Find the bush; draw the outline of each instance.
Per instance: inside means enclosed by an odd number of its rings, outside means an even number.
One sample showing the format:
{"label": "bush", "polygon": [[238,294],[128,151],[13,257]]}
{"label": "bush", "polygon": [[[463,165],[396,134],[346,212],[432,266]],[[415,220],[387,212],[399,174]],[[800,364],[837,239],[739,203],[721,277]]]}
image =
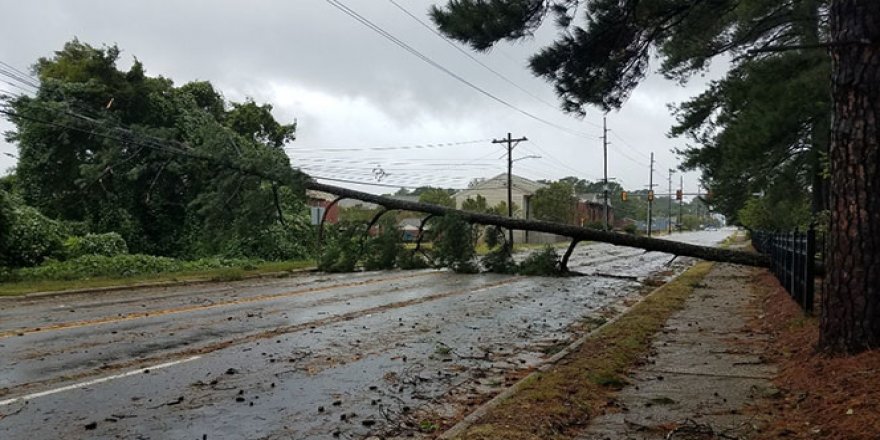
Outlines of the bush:
{"label": "bush", "polygon": [[61,225],[57,221],[47,218],[34,208],[27,206],[8,203],[4,217],[6,231],[0,238],[0,258],[3,264],[15,267],[32,266],[39,264],[49,258],[61,256],[64,236]]}
{"label": "bush", "polygon": [[42,265],[37,267],[19,269],[7,273],[5,281],[73,280],[102,277],[115,278],[138,276],[165,273],[207,270],[211,269],[243,267],[255,264],[255,260],[247,260],[216,258],[212,258],[189,261],[183,261],[170,258],[138,254],[126,254],[113,256],[93,255],[87,255],[64,261],[49,261]]}
{"label": "bush", "polygon": [[516,264],[512,257],[509,247],[505,245],[492,250],[481,259],[482,266],[489,272],[508,274],[515,273],[517,269]]}
{"label": "bush", "polygon": [[327,272],[350,272],[354,271],[358,260],[358,254],[360,243],[358,239],[360,228],[352,225],[338,225],[328,229],[325,235],[325,242],[319,260],[318,269]]}
{"label": "bush", "polygon": [[379,225],[380,231],[378,235],[370,239],[366,247],[366,257],[364,261],[364,266],[366,270],[386,270],[393,269],[397,263],[398,257],[404,250],[402,240],[401,233],[397,226],[394,218],[390,216],[382,220]]}
{"label": "bush", "polygon": [[604,222],[598,221],[594,221],[587,224],[586,227],[592,229],[604,230],[605,229]]}
{"label": "bush", "polygon": [[626,233],[634,235],[637,233],[637,227],[634,223],[630,223],[626,225],[625,225],[623,229]]}
{"label": "bush", "polygon": [[64,253],[67,258],[76,258],[87,255],[93,255],[114,256],[128,253],[128,248],[126,243],[120,234],[113,232],[101,234],[87,234],[81,237],[73,236],[64,241]]}
{"label": "bush", "polygon": [[310,256],[314,237],[310,227],[305,230],[294,225],[286,225],[275,224],[267,227],[257,233],[228,242],[223,255],[235,258],[257,258],[269,261],[281,261],[301,259]]}
{"label": "bush", "polygon": [[528,256],[518,267],[517,272],[520,274],[530,276],[557,276],[561,274],[559,263],[559,257],[555,249],[551,246],[547,246],[540,251],[535,252]]}
{"label": "bush", "polygon": [[475,247],[475,233],[473,227],[460,217],[453,215],[446,215],[433,222],[435,238],[434,243],[434,254],[438,265],[449,268],[456,272],[465,273],[475,273],[480,270],[474,262],[476,254]]}
{"label": "bush", "polygon": [[398,267],[403,270],[416,270],[429,268],[430,265],[426,259],[414,252],[403,251],[398,255],[397,264]]}

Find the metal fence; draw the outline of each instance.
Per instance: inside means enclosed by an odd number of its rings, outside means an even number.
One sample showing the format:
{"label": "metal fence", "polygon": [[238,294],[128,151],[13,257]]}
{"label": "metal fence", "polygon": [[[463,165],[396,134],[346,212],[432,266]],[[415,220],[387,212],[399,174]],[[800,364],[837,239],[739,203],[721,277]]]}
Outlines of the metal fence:
{"label": "metal fence", "polygon": [[789,294],[799,303],[806,313],[811,314],[813,311],[815,286],[816,232],[811,229],[805,232],[775,232],[751,231],[752,244],[757,251],[771,257],[772,263],[771,270]]}

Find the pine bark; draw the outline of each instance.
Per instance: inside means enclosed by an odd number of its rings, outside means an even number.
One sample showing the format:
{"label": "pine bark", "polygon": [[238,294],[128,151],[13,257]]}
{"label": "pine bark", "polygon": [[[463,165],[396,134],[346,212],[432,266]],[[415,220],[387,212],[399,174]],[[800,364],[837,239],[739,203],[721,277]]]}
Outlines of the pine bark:
{"label": "pine bark", "polygon": [[832,89],[834,112],[830,153],[830,222],[827,265],[822,298],[820,349],[830,352],[855,353],[880,346],[880,140],[878,136],[878,120],[880,116],[880,0],[834,0],[831,10]]}

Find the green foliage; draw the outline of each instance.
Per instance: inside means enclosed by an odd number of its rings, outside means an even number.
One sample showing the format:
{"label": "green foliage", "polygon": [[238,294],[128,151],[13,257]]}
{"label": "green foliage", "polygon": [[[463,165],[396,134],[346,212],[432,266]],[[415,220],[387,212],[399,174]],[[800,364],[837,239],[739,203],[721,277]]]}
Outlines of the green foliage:
{"label": "green foliage", "polygon": [[403,270],[416,270],[429,268],[430,265],[426,259],[417,253],[408,251],[403,251],[398,255],[397,266]]}
{"label": "green foliage", "polygon": [[369,223],[379,210],[378,208],[369,209],[359,205],[358,206],[348,207],[339,207],[339,222],[360,223]]}
{"label": "green foliage", "polygon": [[419,194],[419,202],[433,204],[451,208],[455,208],[455,202],[450,193],[446,190],[438,188],[429,188]]}
{"label": "green foliage", "polygon": [[387,216],[380,221],[378,227],[379,233],[370,239],[366,248],[366,254],[364,260],[364,266],[366,270],[389,270],[394,268],[397,264],[400,256],[404,251],[401,232],[397,227],[395,219],[391,216]]}
{"label": "green foliage", "polygon": [[287,225],[273,224],[268,225],[254,235],[240,236],[228,240],[225,249],[219,254],[231,258],[251,258],[272,261],[281,261],[302,259],[312,255],[313,244],[315,240],[313,229],[302,219],[293,224],[288,223]]}
{"label": "green foliage", "polygon": [[811,218],[809,205],[803,200],[784,199],[775,201],[765,197],[752,197],[746,201],[745,205],[739,212],[738,218],[742,225],[753,230],[782,231],[790,231],[796,228],[805,229],[809,226]]}
{"label": "green foliage", "polygon": [[7,265],[6,260],[8,253],[7,247],[8,247],[7,241],[10,234],[13,222],[14,209],[11,198],[5,190],[0,189],[0,267]]}
{"label": "green foliage", "polygon": [[[27,117],[8,117],[16,128],[6,138],[20,147],[15,185],[24,202],[58,221],[83,223],[89,232],[117,232],[133,252],[186,257],[227,254],[272,259],[284,259],[304,255],[307,229],[299,226],[304,211],[302,175],[292,169],[281,146],[294,139],[295,124],[281,124],[271,115],[272,107],[249,99],[242,103],[228,102],[209,82],[199,81],[177,87],[167,78],[146,76],[144,66],[136,60],[126,72],[117,67],[121,51],[116,46],[97,48],[73,39],[51,57],[40,59],[34,68],[41,82],[36,96],[15,98],[9,103],[16,113]],[[132,133],[124,135],[110,127],[131,126]],[[71,112],[84,113],[97,122],[92,125]],[[292,233],[281,231],[293,223]],[[176,153],[185,147],[187,155]]]}
{"label": "green foliage", "polygon": [[467,222],[457,215],[446,215],[432,220],[432,233],[434,237],[434,245],[433,250],[435,261],[439,266],[448,267],[456,272],[465,273],[475,273],[479,271],[474,261],[476,255],[475,246],[476,238],[474,228]]}
{"label": "green foliage", "polygon": [[635,223],[629,223],[624,226],[623,230],[627,233],[632,235],[636,234],[638,229]]}
{"label": "green foliage", "polygon": [[486,271],[494,273],[511,274],[517,272],[517,265],[513,258],[508,246],[504,245],[493,249],[483,256],[480,261],[483,267]]}
{"label": "green foliage", "polygon": [[0,227],[4,233],[0,237],[0,264],[14,267],[33,266],[41,263],[48,258],[62,256],[64,232],[59,222],[48,218],[32,207],[13,203],[10,197],[6,196],[4,192],[0,192]]}
{"label": "green foliage", "polygon": [[255,260],[246,260],[213,258],[190,261],[185,261],[169,258],[138,254],[126,254],[109,257],[102,255],[87,255],[64,261],[49,261],[37,267],[23,268],[7,273],[5,281],[73,280],[103,277],[127,277],[152,274],[193,271],[231,267],[253,265]]}
{"label": "green foliage", "polygon": [[484,229],[483,239],[486,245],[492,249],[481,258],[481,263],[486,271],[496,273],[515,273],[517,268],[516,264],[512,257],[512,253],[509,244],[506,240],[503,229],[496,226],[489,226]]}
{"label": "green foliage", "polygon": [[570,183],[561,181],[557,181],[549,184],[549,185],[536,191],[531,201],[533,214],[536,219],[566,224],[570,224],[574,220],[577,199],[574,196],[574,189]]}
{"label": "green foliage", "polygon": [[101,255],[110,257],[128,253],[128,249],[124,240],[120,234],[113,232],[101,234],[87,234],[83,236],[72,236],[67,238],[64,242],[64,254],[66,258],[76,258],[87,255]]}
{"label": "green foliage", "polygon": [[[735,221],[751,194],[767,190],[775,178],[796,169],[802,170],[799,181],[803,191],[815,191],[819,202],[827,185],[822,158],[830,144],[831,95],[830,91],[831,61],[828,51],[816,50],[830,34],[828,14],[831,0],[802,0],[790,2],[725,0],[708,1],[652,0],[633,1],[595,0],[584,2],[573,0],[447,0],[443,6],[431,8],[431,17],[441,32],[478,50],[488,50],[501,41],[514,41],[529,37],[547,20],[555,20],[560,30],[556,39],[533,55],[529,63],[532,73],[551,82],[565,111],[583,115],[591,104],[605,110],[619,108],[648,72],[652,55],[660,62],[659,70],[665,77],[683,82],[706,70],[717,55],[733,60],[726,77],[711,82],[706,92],[678,106],[678,120],[670,135],[688,137],[694,142],[679,152],[685,159],[684,169],[702,169],[702,179],[713,192],[712,208]],[[616,217],[642,218],[643,202],[637,199],[617,206]],[[751,51],[766,46],[788,48],[780,51]],[[584,189],[575,178],[578,192]]]}
{"label": "green foliage", "polygon": [[482,213],[488,212],[489,208],[486,200],[483,196],[478,194],[475,199],[470,197],[464,201],[462,203],[461,209],[465,211],[475,212]]}
{"label": "green foliage", "polygon": [[358,255],[360,248],[360,237],[363,232],[362,228],[352,225],[341,223],[328,228],[325,232],[323,248],[319,260],[318,269],[327,272],[350,272],[354,271],[358,261]]}
{"label": "green foliage", "polygon": [[519,264],[517,271],[519,274],[529,276],[557,276],[561,274],[560,269],[560,258],[556,250],[551,245],[546,247],[529,255],[524,261]]}
{"label": "green foliage", "polygon": [[604,222],[600,221],[593,221],[584,226],[592,229],[596,229],[600,230],[604,229]]}

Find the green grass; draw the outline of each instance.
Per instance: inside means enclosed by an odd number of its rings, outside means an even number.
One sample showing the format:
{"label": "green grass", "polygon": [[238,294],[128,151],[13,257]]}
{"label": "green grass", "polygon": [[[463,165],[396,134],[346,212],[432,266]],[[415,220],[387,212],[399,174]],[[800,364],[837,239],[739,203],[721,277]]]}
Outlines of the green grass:
{"label": "green grass", "polygon": [[242,279],[246,277],[278,272],[286,272],[314,267],[314,260],[298,260],[296,261],[270,262],[255,264],[249,264],[245,267],[230,267],[191,271],[170,272],[124,277],[100,277],[70,280],[34,280],[15,282],[5,282],[0,285],[0,296],[15,296],[38,292],[62,292],[68,290],[114,287],[123,287],[160,282],[193,281],[233,281]]}
{"label": "green grass", "polygon": [[680,309],[693,290],[693,285],[700,283],[712,267],[711,263],[702,262],[697,264],[679,277],[662,287],[626,312],[621,318],[601,329],[572,353],[548,370],[532,376],[522,383],[515,393],[495,407],[457,438],[473,440],[502,439],[506,440],[569,439],[577,436],[578,429],[592,417],[599,414],[613,392],[627,385],[627,373],[649,350],[654,336],[663,326],[672,313]]}

